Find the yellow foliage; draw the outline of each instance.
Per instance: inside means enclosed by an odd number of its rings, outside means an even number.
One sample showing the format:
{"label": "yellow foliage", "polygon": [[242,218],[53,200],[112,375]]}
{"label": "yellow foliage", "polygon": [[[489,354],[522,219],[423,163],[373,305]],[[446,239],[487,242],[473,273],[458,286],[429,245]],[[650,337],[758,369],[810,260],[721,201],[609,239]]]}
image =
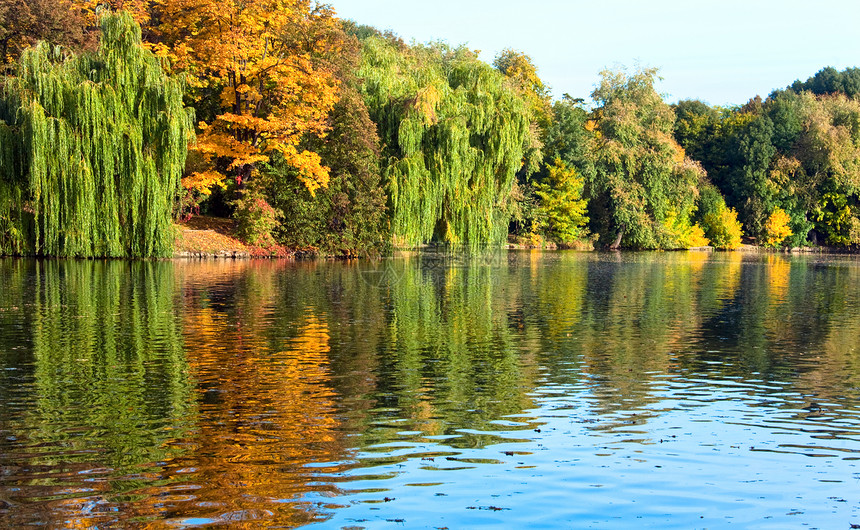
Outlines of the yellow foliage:
{"label": "yellow foliage", "polygon": [[99,27],[98,21],[97,8],[106,6],[115,11],[120,10],[128,11],[132,16],[134,20],[143,26],[148,24],[151,20],[150,11],[153,0],[72,0],[72,5],[82,13],[90,27]]}
{"label": "yellow foliage", "polygon": [[[248,175],[249,167],[268,160],[273,152],[287,153],[286,162],[295,166],[310,191],[328,183],[328,168],[322,165],[319,157],[296,149],[304,135],[324,136],[328,128],[327,117],[338,98],[338,83],[330,69],[316,63],[314,56],[336,54],[341,44],[330,30],[338,24],[331,9],[306,0],[251,0],[220,2],[208,0],[73,0],[75,7],[94,20],[97,6],[107,4],[116,9],[128,9],[143,27],[150,49],[168,62],[171,69],[185,75],[193,96],[201,99],[215,93],[214,101],[221,111],[201,129],[197,148],[210,162],[213,157],[227,159],[228,168]],[[215,182],[213,167],[197,175],[187,177],[189,185],[196,188],[204,182]]]}
{"label": "yellow foliage", "polygon": [[735,209],[723,207],[716,212],[709,213],[704,216],[703,223],[708,229],[711,237],[711,243],[715,248],[727,250],[740,248],[742,239],[742,225],[737,219],[737,213]]}
{"label": "yellow foliage", "polygon": [[691,225],[689,221],[686,217],[679,216],[674,212],[670,212],[663,224],[664,228],[675,242],[675,246],[670,248],[681,248],[685,249],[708,246],[710,242],[706,236],[703,229],[696,223]]}
{"label": "yellow foliage", "polygon": [[704,231],[698,224],[694,224],[691,229],[687,240],[688,248],[701,247],[709,246],[710,242],[705,235]]}
{"label": "yellow foliage", "polygon": [[764,245],[770,247],[775,247],[782,243],[785,239],[793,234],[789,226],[790,217],[782,208],[776,208],[767,219],[764,228]]}
{"label": "yellow foliage", "polygon": [[188,176],[184,177],[180,182],[185,189],[197,191],[206,197],[211,194],[211,189],[216,186],[221,187],[222,189],[226,188],[225,182],[225,175],[219,172],[210,169],[209,171],[195,172]]}

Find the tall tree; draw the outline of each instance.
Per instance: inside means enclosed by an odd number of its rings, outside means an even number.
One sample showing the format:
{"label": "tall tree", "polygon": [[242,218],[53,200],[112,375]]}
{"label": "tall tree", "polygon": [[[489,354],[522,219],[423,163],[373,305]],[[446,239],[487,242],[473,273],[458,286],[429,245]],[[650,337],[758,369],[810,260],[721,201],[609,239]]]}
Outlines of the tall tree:
{"label": "tall tree", "polygon": [[378,125],[386,162],[383,172],[387,179],[394,237],[399,244],[415,244],[435,240],[456,244],[475,245],[504,242],[511,213],[511,193],[526,152],[534,142],[529,104],[500,72],[479,60],[475,53],[465,48],[451,48],[443,44],[407,46],[391,39],[371,35],[364,40],[363,62],[358,74],[364,81],[363,93],[372,117]]}
{"label": "tall tree", "polygon": [[354,73],[361,61],[361,45],[356,37],[346,33],[355,27],[339,25],[329,30],[334,33],[327,38],[340,43],[341,53],[320,59],[334,73],[339,81],[339,98],[330,115],[331,130],[323,137],[309,136],[302,145],[321,156],[322,161],[330,170],[329,185],[313,194],[298,180],[282,178],[291,171],[276,157],[262,168],[265,199],[283,214],[274,235],[279,242],[294,248],[317,248],[322,253],[354,256],[379,254],[390,242],[387,226],[386,195],[381,180],[379,164],[380,144],[376,129],[360,92],[360,81]]}
{"label": "tall tree", "polygon": [[168,59],[174,72],[185,74],[198,116],[200,133],[196,149],[209,164],[195,164],[197,170],[182,180],[186,188],[205,191],[228,180],[241,184],[257,171],[259,164],[268,162],[275,153],[294,169],[297,177],[309,190],[314,191],[328,182],[328,171],[317,154],[298,147],[305,135],[323,135],[327,129],[327,117],[337,99],[337,82],[331,72],[319,68],[312,58],[314,54],[339,52],[317,27],[335,25],[332,9],[308,0],[252,0],[221,2],[206,0],[72,0],[82,13],[92,18],[99,6],[127,10],[144,26],[147,46],[159,56]]}
{"label": "tall tree", "polygon": [[0,103],[0,225],[0,252],[61,256],[117,256],[140,257],[165,256],[172,252],[173,237],[172,212],[189,141],[193,139],[192,113],[183,106],[183,85],[177,80],[167,78],[157,57],[142,47],[140,28],[126,12],[102,17],[99,50],[68,58],[62,50],[45,43],[23,53],[14,77],[8,79]]}
{"label": "tall tree", "polygon": [[601,241],[615,248],[622,246],[637,248],[675,248],[688,246],[694,241],[701,241],[701,229],[692,222],[699,185],[706,177],[699,165],[686,158],[682,149],[672,137],[675,115],[654,88],[657,73],[656,69],[638,69],[630,75],[621,70],[601,72],[601,83],[591,96],[598,105],[593,114],[594,137],[589,151],[595,168],[589,182],[590,212],[593,230],[601,235]]}

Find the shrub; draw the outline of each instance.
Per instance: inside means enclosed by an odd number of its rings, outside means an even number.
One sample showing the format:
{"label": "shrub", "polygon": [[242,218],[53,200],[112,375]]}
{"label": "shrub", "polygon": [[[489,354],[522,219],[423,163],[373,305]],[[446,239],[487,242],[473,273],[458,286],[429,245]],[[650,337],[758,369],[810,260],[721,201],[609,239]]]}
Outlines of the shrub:
{"label": "shrub", "polygon": [[790,227],[791,217],[781,208],[775,208],[767,219],[764,226],[763,235],[764,237],[763,242],[764,246],[771,247],[776,247],[781,245],[784,240],[793,234]]}
{"label": "shrub", "polygon": [[721,210],[707,214],[702,221],[706,235],[714,248],[725,250],[740,248],[742,235],[742,226],[740,222],[737,218],[738,215],[736,209],[723,207]]}
{"label": "shrub", "polygon": [[238,223],[238,234],[241,239],[251,245],[263,247],[270,247],[276,244],[272,232],[280,226],[279,218],[283,216],[281,212],[270,205],[261,190],[252,184],[243,191],[241,198],[236,201],[236,208],[234,216]]}
{"label": "shrub", "polygon": [[699,199],[698,211],[699,223],[713,247],[724,250],[738,248],[741,244],[742,231],[741,224],[737,218],[737,211],[727,207],[724,199],[715,186],[707,185],[702,188]]}

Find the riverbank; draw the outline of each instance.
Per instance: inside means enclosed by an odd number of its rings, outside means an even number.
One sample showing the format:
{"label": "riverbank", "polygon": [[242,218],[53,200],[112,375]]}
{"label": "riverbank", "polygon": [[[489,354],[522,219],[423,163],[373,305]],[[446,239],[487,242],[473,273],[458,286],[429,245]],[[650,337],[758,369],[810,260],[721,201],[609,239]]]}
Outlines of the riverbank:
{"label": "riverbank", "polygon": [[248,246],[235,237],[235,224],[234,220],[202,216],[195,216],[187,220],[176,224],[175,258],[251,258],[251,253]]}
{"label": "riverbank", "polygon": [[[313,257],[318,255],[314,249],[296,250],[278,246],[274,247],[261,247],[249,245],[241,241],[236,234],[236,222],[230,219],[202,216],[195,216],[190,219],[176,224],[175,259],[217,259],[285,258],[289,259]],[[835,254],[855,254],[857,250],[831,247],[801,247],[778,249],[767,248],[751,244],[744,244],[732,251],[743,252],[810,253]],[[510,238],[507,248],[513,250],[528,250],[530,249],[595,251],[592,240],[578,245],[559,246],[545,241],[536,242],[518,238]],[[698,247],[684,250],[707,251],[714,251],[714,247]]]}

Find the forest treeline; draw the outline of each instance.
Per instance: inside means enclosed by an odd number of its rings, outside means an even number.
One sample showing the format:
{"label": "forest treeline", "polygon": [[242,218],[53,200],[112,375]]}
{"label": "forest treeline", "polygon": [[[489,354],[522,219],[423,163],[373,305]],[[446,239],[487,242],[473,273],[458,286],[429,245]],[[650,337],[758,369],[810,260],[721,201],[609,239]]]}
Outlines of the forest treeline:
{"label": "forest treeline", "polygon": [[208,0],[0,0],[0,57],[4,74],[0,96],[0,254],[146,257],[171,255],[175,219],[202,213],[235,218],[241,238],[259,248],[303,248],[336,255],[382,254],[392,247],[434,242],[469,248],[512,240],[531,245],[640,249],[737,248],[744,238],[767,247],[818,245],[850,247],[860,242],[860,69],[823,69],[815,76],[738,107],[715,107],[693,99],[669,105],[655,88],[657,69],[608,70],[601,72],[590,102],[564,94],[555,100],[527,54],[505,49],[488,65],[472,50],[443,43],[409,44],[390,33],[337,18],[332,8],[307,0],[254,0],[221,3]]}

